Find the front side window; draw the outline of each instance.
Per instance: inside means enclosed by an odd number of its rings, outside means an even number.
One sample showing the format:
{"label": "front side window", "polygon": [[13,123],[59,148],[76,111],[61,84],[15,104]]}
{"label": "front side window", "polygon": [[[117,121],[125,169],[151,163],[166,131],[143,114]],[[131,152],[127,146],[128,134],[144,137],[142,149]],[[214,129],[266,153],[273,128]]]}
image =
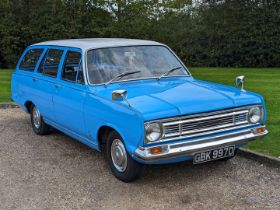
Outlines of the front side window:
{"label": "front side window", "polygon": [[34,70],[39,59],[43,51],[43,49],[30,49],[25,55],[23,59],[20,64],[19,68],[22,70],[30,71],[34,71]]}
{"label": "front side window", "polygon": [[57,76],[58,69],[61,57],[62,57],[63,51],[64,50],[53,49],[49,49],[42,60],[42,61],[38,70],[38,72],[42,73],[48,76],[55,77]]}
{"label": "front side window", "polygon": [[64,62],[62,74],[62,79],[68,81],[81,83],[85,82],[83,80],[83,74],[81,66],[81,53],[72,51],[68,51]]}
{"label": "front side window", "polygon": [[151,78],[159,77],[171,69],[175,68],[178,70],[170,72],[167,76],[184,76],[189,75],[187,71],[181,63],[174,55],[169,49],[163,46],[129,46],[125,47],[117,47],[97,49],[90,50],[87,54],[87,67],[89,79],[90,84],[100,84],[105,83],[109,81],[122,73],[138,71],[140,72],[132,74],[126,76],[119,79],[119,81],[125,80],[129,80]]}

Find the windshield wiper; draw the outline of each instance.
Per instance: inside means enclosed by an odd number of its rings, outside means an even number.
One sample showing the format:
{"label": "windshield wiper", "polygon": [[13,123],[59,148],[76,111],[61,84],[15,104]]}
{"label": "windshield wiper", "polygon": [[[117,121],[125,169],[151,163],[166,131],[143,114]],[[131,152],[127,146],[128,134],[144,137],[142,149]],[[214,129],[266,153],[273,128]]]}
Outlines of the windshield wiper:
{"label": "windshield wiper", "polygon": [[106,86],[110,84],[114,81],[119,80],[123,77],[126,76],[137,73],[142,72],[140,71],[129,71],[122,73],[113,78],[103,85],[105,85]]}
{"label": "windshield wiper", "polygon": [[173,68],[167,71],[157,78],[159,80],[163,77],[164,77],[177,70],[181,69],[183,67],[177,67]]}

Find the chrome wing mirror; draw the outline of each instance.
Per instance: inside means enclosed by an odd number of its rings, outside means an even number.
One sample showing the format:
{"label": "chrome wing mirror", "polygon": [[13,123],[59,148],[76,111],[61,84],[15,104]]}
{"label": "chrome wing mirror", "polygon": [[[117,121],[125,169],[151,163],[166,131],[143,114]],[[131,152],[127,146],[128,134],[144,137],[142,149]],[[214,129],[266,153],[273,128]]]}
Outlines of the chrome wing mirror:
{"label": "chrome wing mirror", "polygon": [[246,91],[244,90],[244,86],[245,76],[244,75],[236,77],[236,82],[235,80],[236,84],[237,87],[241,87],[241,91]]}
{"label": "chrome wing mirror", "polygon": [[116,90],[112,92],[112,100],[118,100],[118,99],[126,97],[127,91],[125,90]]}
{"label": "chrome wing mirror", "polygon": [[112,92],[112,100],[116,100],[121,99],[125,100],[128,104],[130,106],[131,106],[127,99],[127,91],[125,90],[116,90]]}

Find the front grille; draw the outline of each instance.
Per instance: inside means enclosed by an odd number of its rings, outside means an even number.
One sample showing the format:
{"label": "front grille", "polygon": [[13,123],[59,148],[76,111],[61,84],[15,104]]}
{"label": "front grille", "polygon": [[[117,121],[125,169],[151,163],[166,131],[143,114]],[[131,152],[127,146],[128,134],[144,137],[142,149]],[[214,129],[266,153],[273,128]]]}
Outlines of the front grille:
{"label": "front grille", "polygon": [[213,133],[225,130],[228,130],[245,126],[249,124],[248,119],[248,109],[233,109],[229,110],[217,112],[203,113],[198,115],[194,115],[183,117],[168,119],[163,122],[163,126],[164,132],[163,139],[170,139],[179,137],[183,136],[184,137],[188,137],[199,136]]}

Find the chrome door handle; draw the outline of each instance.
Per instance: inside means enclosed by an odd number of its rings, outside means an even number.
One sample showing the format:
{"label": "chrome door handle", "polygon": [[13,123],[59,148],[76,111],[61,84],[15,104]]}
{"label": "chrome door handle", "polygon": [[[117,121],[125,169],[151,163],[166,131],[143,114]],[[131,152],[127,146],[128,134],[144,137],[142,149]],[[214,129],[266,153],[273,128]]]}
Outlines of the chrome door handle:
{"label": "chrome door handle", "polygon": [[57,89],[61,87],[62,86],[56,84],[53,86]]}
{"label": "chrome door handle", "polygon": [[32,80],[34,82],[38,80],[38,79],[33,77]]}

